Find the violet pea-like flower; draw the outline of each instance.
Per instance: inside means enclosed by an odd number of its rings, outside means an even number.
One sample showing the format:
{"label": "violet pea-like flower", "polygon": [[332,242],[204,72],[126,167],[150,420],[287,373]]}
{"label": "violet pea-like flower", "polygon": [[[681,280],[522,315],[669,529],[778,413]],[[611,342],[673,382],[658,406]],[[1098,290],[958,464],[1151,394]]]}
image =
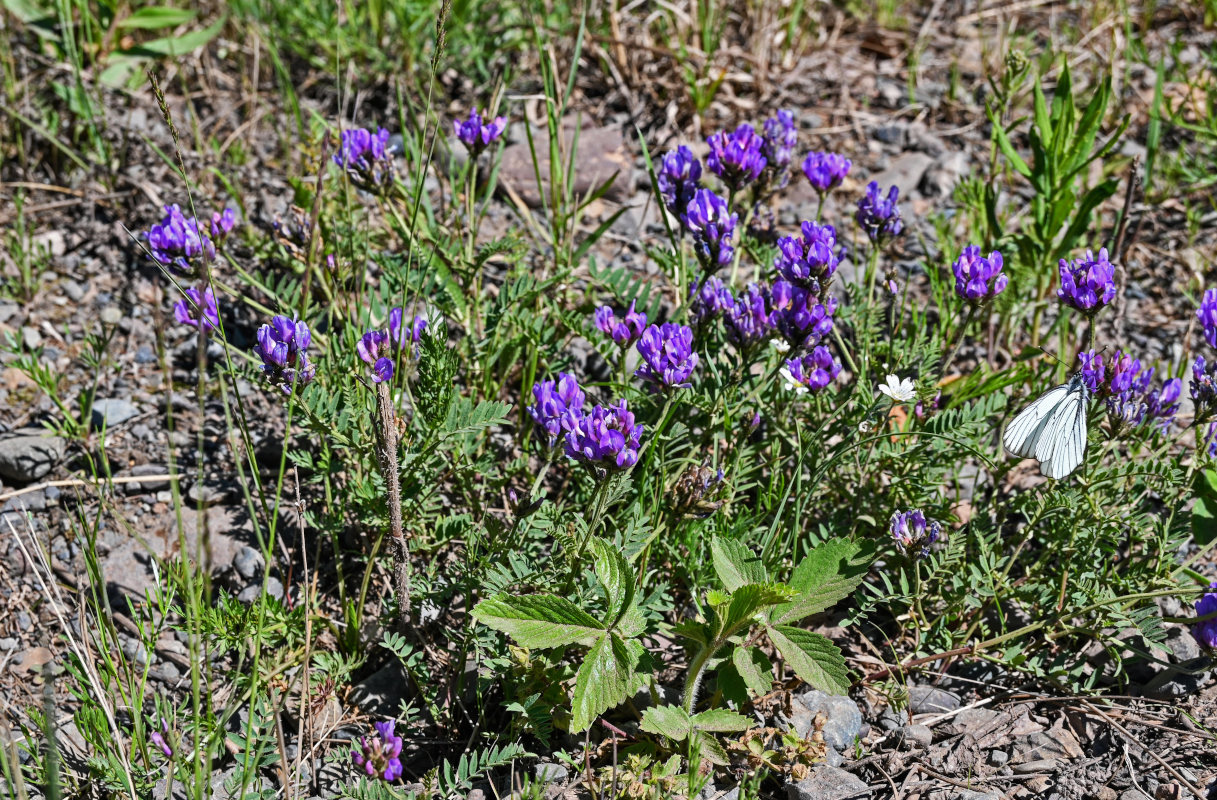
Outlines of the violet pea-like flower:
{"label": "violet pea-like flower", "polygon": [[545,431],[547,438],[547,446],[552,448],[564,433],[572,429],[583,414],[582,408],[585,401],[585,394],[578,384],[574,376],[568,373],[559,373],[556,380],[545,380],[535,383],[532,390],[535,404],[526,409],[538,427]]}
{"label": "violet pea-like flower", "polygon": [[417,355],[417,346],[428,325],[428,320],[424,314],[415,315],[410,324],[405,324],[403,308],[395,307],[390,310],[388,317],[389,341],[400,351]]}
{"label": "violet pea-like flower", "polygon": [[217,302],[212,290],[208,287],[188,288],[184,292],[186,296],[174,304],[174,316],[179,323],[202,329],[207,333],[219,331],[219,320]]}
{"label": "violet pea-like flower", "polygon": [[751,125],[743,123],[733,132],[720,131],[710,136],[707,140],[710,150],[707,160],[707,167],[719,177],[731,191],[737,191],[758,178],[767,165],[767,160],[762,152],[764,142]]}
{"label": "violet pea-like flower", "polygon": [[[1207,648],[1217,649],[1217,616],[1194,624],[1192,628],[1192,632],[1197,641]],[[1197,617],[1204,617],[1217,612],[1217,581],[1213,581],[1206,592],[1196,601],[1194,607]]]}
{"label": "violet pea-like flower", "polygon": [[507,120],[505,116],[498,116],[488,121],[484,120],[483,115],[473,108],[466,119],[454,121],[454,133],[456,137],[467,149],[471,157],[475,159],[493,142],[500,138],[506,128]]}
{"label": "violet pea-like flower", "polygon": [[726,201],[708,189],[698,189],[687,209],[686,224],[693,236],[696,253],[704,270],[711,275],[732,262],[734,251],[732,243],[738,216],[730,212]]}
{"label": "violet pea-like flower", "polygon": [[772,287],[772,300],[775,310],[774,321],[777,329],[792,348],[800,349],[813,347],[821,342],[832,331],[837,303],[836,298],[830,296],[823,300],[815,292],[778,280]]}
{"label": "violet pea-like flower", "polygon": [[1092,351],[1080,352],[1077,359],[1081,362],[1081,373],[1083,383],[1092,394],[1097,394],[1104,385],[1106,369],[1101,352]]}
{"label": "violet pea-like flower", "polygon": [[878,183],[873,181],[868,184],[865,196],[859,200],[856,220],[873,244],[879,245],[888,239],[897,235],[904,229],[898,202],[899,190],[895,185],[890,187],[886,196],[882,196]]}
{"label": "violet pea-like flower", "polygon": [[806,156],[802,164],[802,169],[811,186],[821,197],[840,185],[848,174],[852,166],[852,162],[840,154],[827,152],[812,152]]}
{"label": "violet pea-like flower", "polygon": [[894,541],[906,556],[914,558],[929,556],[930,546],[941,536],[941,525],[936,521],[927,519],[921,509],[913,509],[908,511],[894,513],[890,521],[890,531]]}
{"label": "violet pea-like flower", "polygon": [[1062,258],[1059,263],[1059,273],[1061,285],[1057,293],[1060,300],[1067,305],[1080,311],[1087,316],[1092,316],[1115,299],[1116,292],[1114,267],[1109,260],[1107,250],[1103,247],[1097,257],[1088,249],[1084,256],[1071,262]]}
{"label": "violet pea-like flower", "polygon": [[634,415],[628,411],[626,400],[622,399],[615,404],[605,406],[595,405],[592,410],[573,421],[573,425],[566,435],[566,455],[592,469],[616,470],[626,469],[635,465],[638,459],[644,425],[635,422]]}
{"label": "violet pea-like flower", "polygon": [[305,322],[277,314],[271,322],[260,327],[257,333],[257,343],[253,349],[263,362],[262,369],[272,383],[279,385],[285,394],[291,394],[292,388],[297,382],[303,386],[315,377],[315,367],[308,362],[307,350],[311,342],[311,334]]}
{"label": "violet pea-like flower", "polygon": [[775,257],[774,267],[782,279],[792,284],[818,292],[825,287],[838,266],[836,229],[830,225],[819,225],[810,221],[804,221],[801,226],[801,237],[784,237],[777,242],[778,253]]}
{"label": "violet pea-like flower", "polygon": [[767,163],[768,176],[766,185],[774,189],[784,188],[789,183],[789,169],[798,140],[798,132],[793,112],[786,110],[779,110],[775,116],[765,121],[763,128],[761,153]]}
{"label": "violet pea-like flower", "polygon": [[835,360],[827,347],[817,346],[812,352],[802,357],[787,360],[779,372],[788,390],[801,394],[818,392],[828,386],[840,374],[841,367]]}
{"label": "violet pea-like flower", "polygon": [[951,265],[955,278],[955,291],[959,297],[974,306],[984,305],[1003,292],[1008,284],[1008,278],[1003,272],[1003,257],[999,251],[993,251],[987,258],[981,255],[980,248],[974,244],[964,248],[959,258]]}
{"label": "violet pea-like flower", "polygon": [[663,154],[656,171],[656,184],[665,206],[669,212],[680,220],[682,227],[686,225],[688,207],[698,187],[702,172],[701,163],[687,146],[681,145],[674,151]]}
{"label": "violet pea-like flower", "polygon": [[354,184],[368,191],[372,191],[385,188],[393,182],[394,174],[392,154],[388,147],[390,136],[388,130],[381,128],[375,132],[362,128],[342,130],[340,148],[332,157],[333,162],[346,172]]}
{"label": "violet pea-like flower", "polygon": [[593,317],[596,327],[608,336],[623,349],[631,346],[641,337],[647,325],[647,314],[636,310],[636,300],[634,300],[625,314],[620,318],[615,315],[611,307],[603,306],[596,310]]}
{"label": "violet pea-like flower", "polygon": [[359,748],[351,750],[352,762],[369,777],[376,778],[389,782],[396,780],[404,773],[400,758],[403,743],[401,737],[394,733],[395,721],[390,721],[374,723],[374,734],[361,737]]}
{"label": "violet pea-like flower", "polygon": [[710,276],[700,282],[693,284],[690,288],[689,298],[690,306],[690,316],[695,325],[701,325],[724,314],[734,306],[735,300],[730,290],[722,280],[714,276]]}
{"label": "violet pea-like flower", "polygon": [[1199,308],[1196,315],[1201,324],[1204,336],[1210,347],[1217,348],[1217,289],[1207,289],[1204,294]]}
{"label": "violet pea-like flower", "polygon": [[366,331],[356,344],[356,351],[359,357],[372,367],[372,379],[374,383],[381,383],[392,379],[394,372],[393,360],[389,357],[392,352],[392,344],[389,335],[383,331],[378,330]]}
{"label": "violet pea-like flower", "polygon": [[166,214],[159,224],[154,224],[144,236],[152,256],[157,262],[183,273],[191,273],[204,263],[214,261],[216,254],[214,242],[200,227],[198,220],[193,217],[187,218],[177,204],[163,206]]}
{"label": "violet pea-like flower", "polygon": [[747,353],[771,338],[777,329],[779,310],[777,309],[773,291],[768,287],[764,287],[754,283],[749,285],[737,298],[725,316],[727,338],[741,351]]}
{"label": "violet pea-like flower", "polygon": [[638,342],[637,349],[643,362],[635,372],[636,376],[656,390],[691,387],[689,379],[699,360],[698,354],[692,351],[693,335],[691,328],[673,323],[665,323],[661,325],[651,325],[642,335]]}

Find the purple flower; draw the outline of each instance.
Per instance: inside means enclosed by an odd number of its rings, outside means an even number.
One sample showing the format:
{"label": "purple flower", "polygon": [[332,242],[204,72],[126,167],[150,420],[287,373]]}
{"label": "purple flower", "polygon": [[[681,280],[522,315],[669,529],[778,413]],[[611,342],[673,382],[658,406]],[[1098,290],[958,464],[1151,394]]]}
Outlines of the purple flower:
{"label": "purple flower", "polygon": [[836,363],[827,347],[817,346],[812,352],[802,357],[787,360],[780,373],[786,384],[786,388],[800,394],[818,392],[830,384],[837,376],[842,368]]}
{"label": "purple flower", "polygon": [[1192,378],[1190,382],[1190,393],[1196,408],[1196,416],[1198,421],[1207,419],[1217,405],[1217,360],[1209,365],[1203,356],[1198,356],[1192,364]]}
{"label": "purple flower", "polygon": [[703,269],[710,274],[731,263],[734,251],[732,241],[738,216],[730,212],[726,201],[710,190],[698,188],[687,208],[686,225],[693,235],[696,252]]}
{"label": "purple flower", "polygon": [[214,332],[219,330],[219,322],[217,301],[210,287],[188,288],[184,291],[186,296],[174,304],[174,316],[179,323],[189,325],[197,328],[201,326],[205,332]]}
{"label": "purple flower", "polygon": [[253,350],[263,361],[263,371],[273,383],[280,385],[285,394],[291,394],[292,386],[298,381],[302,387],[315,377],[315,367],[309,363],[306,350],[311,342],[311,334],[305,322],[278,315],[273,317],[271,323],[262,325],[257,332],[257,343]]}
{"label": "purple flower", "polygon": [[217,255],[213,241],[201,231],[197,219],[185,217],[177,203],[164,206],[166,215],[159,224],[153,225],[145,235],[152,257],[159,263],[185,273],[193,272],[200,263],[213,261]]}
{"label": "purple flower", "polygon": [[378,383],[391,380],[394,372],[393,360],[389,357],[392,353],[393,347],[390,336],[383,331],[376,330],[366,332],[356,344],[356,351],[360,358],[372,367],[372,379],[374,383]]}
{"label": "purple flower", "polygon": [[532,389],[536,405],[526,408],[536,424],[547,433],[547,446],[552,448],[563,433],[573,429],[583,414],[582,410],[585,400],[584,394],[573,375],[566,373],[559,373],[557,380],[548,380],[537,382]]}
{"label": "purple flower", "polygon": [[[1198,642],[1208,648],[1217,648],[1217,617],[1196,623],[1192,627],[1192,632]],[[1203,617],[1217,612],[1217,580],[1209,585],[1209,591],[1205,592],[1196,602],[1194,607],[1197,617]]]}
{"label": "purple flower", "polygon": [[415,316],[409,326],[403,325],[403,308],[395,307],[390,310],[388,318],[389,340],[399,351],[417,354],[417,346],[428,325],[428,321],[425,315],[420,314]]}
{"label": "purple flower", "polygon": [[226,208],[221,212],[213,212],[210,222],[209,228],[211,237],[214,242],[219,243],[223,241],[231,232],[234,228],[236,223],[236,215],[234,209]]}
{"label": "purple flower", "polygon": [[376,133],[364,128],[342,130],[339,151],[332,156],[333,162],[345,171],[356,186],[367,191],[384,188],[392,183],[394,179],[393,158],[388,149],[389,131],[381,127]]}
{"label": "purple flower", "polygon": [[1081,370],[1083,382],[1091,393],[1098,393],[1104,384],[1105,374],[1105,368],[1101,352],[1092,351],[1080,352],[1078,358],[1082,365]]}
{"label": "purple flower", "polygon": [[890,532],[898,547],[909,557],[928,557],[930,547],[941,535],[941,525],[937,521],[927,520],[920,508],[907,511],[894,513],[890,521]]}
{"label": "purple flower", "polygon": [[760,286],[754,283],[750,285],[736,300],[725,316],[727,337],[743,352],[751,351],[773,336],[776,329],[778,314],[775,305],[773,294],[769,288]]}
{"label": "purple flower", "polygon": [[160,731],[154,731],[149,735],[149,739],[163,754],[167,758],[173,757],[173,749],[165,738],[169,733],[167,722],[162,721]]}
{"label": "purple flower", "polygon": [[391,782],[401,777],[403,769],[399,756],[402,748],[402,738],[394,733],[395,721],[390,721],[374,723],[375,732],[370,736],[363,736],[360,740],[360,748],[352,750],[352,760],[368,777],[379,778],[387,782]]}
{"label": "purple flower", "polygon": [[828,225],[822,226],[810,221],[804,221],[801,226],[801,237],[785,237],[777,241],[779,251],[774,261],[774,267],[782,278],[792,284],[817,292],[825,287],[837,268],[839,260],[835,251],[837,244],[835,227]]}
{"label": "purple flower", "polygon": [[690,388],[689,378],[700,359],[692,349],[693,335],[691,328],[673,323],[649,326],[638,341],[637,349],[643,361],[634,375],[655,389]]}
{"label": "purple flower", "polygon": [[577,418],[566,434],[566,455],[592,468],[623,469],[634,466],[638,460],[643,424],[635,424],[634,415],[628,411],[626,402],[623,398],[617,404],[603,407],[598,404],[588,413]]}
{"label": "purple flower", "polygon": [[776,311],[774,318],[775,325],[788,344],[795,349],[809,349],[820,343],[832,330],[837,301],[830,296],[822,302],[818,293],[778,280],[772,287],[772,304]]}
{"label": "purple flower", "polygon": [[697,189],[702,173],[701,163],[687,146],[681,145],[676,150],[663,154],[656,175],[657,187],[667,210],[681,221],[682,226],[686,225],[686,218],[688,207]]}
{"label": "purple flower", "polygon": [[498,116],[488,122],[484,122],[483,116],[474,108],[466,119],[454,121],[454,133],[457,139],[464,144],[469,153],[471,158],[476,159],[484,149],[501,136],[506,128],[507,122],[506,117]]}
{"label": "purple flower", "polygon": [[761,153],[767,163],[767,169],[770,174],[767,185],[773,188],[784,188],[789,181],[789,168],[798,139],[798,132],[793,113],[788,110],[779,110],[775,116],[765,121],[763,131]]}
{"label": "purple flower", "polygon": [[881,196],[878,182],[873,181],[868,184],[865,196],[858,201],[858,210],[855,218],[873,244],[880,245],[886,240],[899,234],[904,229],[898,204],[899,188],[893,185],[889,189],[886,197]]}
{"label": "purple flower", "polygon": [[1071,262],[1061,258],[1059,265],[1059,271],[1061,286],[1058,290],[1058,298],[1067,305],[1076,309],[1091,317],[1114,299],[1116,294],[1114,268],[1108,259],[1108,251],[1104,248],[1099,251],[1097,260],[1091,250],[1087,250],[1084,257]]}
{"label": "purple flower", "polygon": [[822,196],[840,185],[849,172],[853,163],[838,153],[812,152],[803,160],[802,169],[813,189]]}
{"label": "purple flower", "polygon": [[1148,391],[1144,394],[1148,417],[1160,421],[1160,431],[1165,433],[1177,414],[1180,407],[1179,401],[1182,391],[1182,380],[1178,378],[1173,378],[1166,381],[1158,392]]}
{"label": "purple flower", "polygon": [[719,278],[712,276],[698,283],[694,283],[690,288],[690,315],[695,325],[701,325],[710,320],[718,317],[730,310],[735,305],[735,300],[728,287]]}
{"label": "purple flower", "polygon": [[768,163],[762,152],[765,141],[756,133],[750,124],[740,124],[732,133],[717,132],[706,139],[711,151],[707,158],[707,167],[719,177],[731,192],[737,191],[758,178]]}
{"label": "purple flower", "polygon": [[1211,347],[1217,348],[1217,289],[1209,289],[1203,295],[1200,307],[1197,312],[1197,316],[1202,326],[1205,338]]}
{"label": "purple flower", "polygon": [[955,291],[959,297],[974,306],[982,306],[1004,291],[1008,284],[1008,277],[1002,273],[1003,261],[1001,253],[995,250],[986,258],[981,255],[980,248],[974,244],[964,248],[959,258],[951,265],[955,276]]}
{"label": "purple flower", "polygon": [[1093,351],[1080,354],[1083,381],[1089,390],[1104,399],[1109,414],[1116,423],[1116,428],[1133,428],[1147,421],[1157,421],[1159,430],[1165,434],[1178,411],[1182,385],[1180,379],[1170,379],[1158,390],[1151,386],[1155,368],[1142,369],[1141,361],[1118,349],[1105,364],[1100,353]]}
{"label": "purple flower", "polygon": [[594,322],[597,328],[608,336],[623,349],[630,347],[641,337],[647,324],[647,315],[643,312],[636,311],[636,299],[631,304],[628,311],[620,318],[616,317],[611,307],[607,306],[600,307],[594,314]]}

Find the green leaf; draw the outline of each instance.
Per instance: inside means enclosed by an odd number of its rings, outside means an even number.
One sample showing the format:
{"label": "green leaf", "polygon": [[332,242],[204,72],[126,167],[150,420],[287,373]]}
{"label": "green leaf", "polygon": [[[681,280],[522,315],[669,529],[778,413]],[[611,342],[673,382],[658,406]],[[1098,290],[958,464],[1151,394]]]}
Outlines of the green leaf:
{"label": "green leaf", "polygon": [[1205,545],[1217,538],[1217,471],[1207,469],[1197,475],[1195,481],[1196,501],[1191,512],[1191,525],[1194,538],[1199,545]]}
{"label": "green leaf", "polygon": [[773,682],[772,664],[764,653],[755,647],[736,647],[732,655],[732,662],[738,674],[746,686],[758,695],[766,694],[771,690]]}
{"label": "green leaf", "polygon": [[763,584],[769,581],[768,575],[762,562],[747,546],[737,540],[725,539],[715,536],[711,543],[711,549],[714,567],[719,578],[728,591],[733,592],[745,584]]}
{"label": "green leaf", "polygon": [[449,406],[443,425],[443,430],[446,436],[455,436],[479,431],[486,428],[502,424],[507,421],[507,416],[512,408],[512,404],[496,401],[481,401],[475,407],[469,398],[461,396]]}
{"label": "green leaf", "polygon": [[749,584],[732,593],[728,601],[713,606],[719,622],[715,636],[721,642],[755,620],[759,611],[768,607],[791,599],[794,591],[781,584]]}
{"label": "green leaf", "polygon": [[689,735],[692,729],[692,723],[690,718],[683,708],[676,706],[652,706],[645,710],[640,725],[641,730],[654,734],[663,736],[676,742],[684,741]]}
{"label": "green leaf", "polygon": [[607,633],[589,650],[577,673],[572,702],[571,733],[578,733],[587,729],[597,717],[627,699],[647,677],[640,668],[646,654],[645,648],[638,641],[627,641],[613,633]]}
{"label": "green leaf", "polygon": [[604,587],[608,604],[607,615],[604,622],[606,629],[612,629],[634,607],[635,591],[635,584],[633,572],[619,549],[601,538],[592,538],[591,546],[594,559],[594,567],[597,578]]}
{"label": "green leaf", "polygon": [[716,765],[725,766],[730,763],[730,759],[725,749],[711,734],[696,730],[693,735],[697,740],[701,758]]}
{"label": "green leaf", "polygon": [[1023,159],[1015,150],[1010,141],[1007,133],[997,118],[993,116],[993,132],[999,148],[1014,170],[1028,179],[1032,178],[1032,171]]}
{"label": "green leaf", "polygon": [[692,727],[697,730],[709,732],[738,732],[746,730],[753,726],[753,720],[728,709],[719,708],[707,710],[693,716],[691,720]]}
{"label": "green leaf", "polygon": [[522,647],[547,649],[577,643],[591,645],[605,633],[601,623],[566,599],[550,595],[531,595],[514,597],[501,596],[482,601],[473,610],[473,617],[491,628],[507,633]]}
{"label": "green leaf", "polygon": [[768,628],[770,638],[787,663],[791,666],[799,677],[815,688],[834,694],[844,694],[848,691],[850,684],[844,659],[838,647],[824,636],[791,626],[775,625]]}
{"label": "green leaf", "polygon": [[119,52],[131,55],[179,56],[188,54],[210,42],[221,30],[226,20],[222,17],[213,24],[204,29],[196,30],[181,36],[172,36],[159,38]]}
{"label": "green leaf", "polygon": [[159,6],[143,7],[136,11],[128,17],[116,23],[115,27],[121,29],[142,29],[149,30],[174,27],[193,20],[198,13],[191,10]]}
{"label": "green leaf", "polygon": [[787,624],[828,609],[853,592],[868,572],[873,548],[848,539],[834,539],[825,542],[814,549],[798,564],[791,576],[789,586],[799,593],[794,600],[773,610],[770,615],[770,621],[775,624]]}

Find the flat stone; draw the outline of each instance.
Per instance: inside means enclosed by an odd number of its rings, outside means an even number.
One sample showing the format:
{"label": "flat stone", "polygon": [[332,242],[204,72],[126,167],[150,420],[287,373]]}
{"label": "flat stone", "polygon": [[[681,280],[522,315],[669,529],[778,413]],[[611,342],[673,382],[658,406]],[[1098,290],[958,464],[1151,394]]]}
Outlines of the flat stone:
{"label": "flat stone", "polygon": [[20,513],[44,511],[47,506],[47,497],[43,491],[33,491],[8,499],[0,509],[0,513],[15,512]]}
{"label": "flat stone", "polygon": [[62,459],[66,450],[66,442],[60,438],[45,432],[34,429],[24,429],[6,438],[0,439],[0,477],[19,482],[26,483],[41,479]]}
{"label": "flat stone", "polygon": [[399,714],[402,701],[409,697],[409,684],[401,665],[395,662],[387,665],[353,686],[350,695],[351,702],[369,714],[395,717]]}
{"label": "flat stone", "polygon": [[811,768],[809,776],[798,782],[786,784],[787,800],[860,800],[871,797],[871,790],[860,778],[842,769],[818,763]]}
{"label": "flat stone", "polygon": [[140,411],[134,404],[127,400],[120,398],[102,398],[94,401],[92,408],[92,420],[94,427],[99,428],[116,426],[138,415]]}
{"label": "flat stone", "polygon": [[247,545],[241,548],[232,562],[234,570],[243,578],[251,580],[258,576],[266,564],[260,551]]}
{"label": "flat stone", "polygon": [[958,695],[935,687],[917,685],[909,688],[909,710],[913,715],[924,714],[941,714],[956,710],[960,707],[961,701]]}
{"label": "flat stone", "polygon": [[903,726],[894,732],[893,738],[898,747],[905,749],[917,748],[924,749],[932,745],[933,735],[932,729],[924,725],[913,724]]}
{"label": "flat stone", "polygon": [[[634,161],[621,130],[617,127],[581,128],[578,132],[573,191],[576,196],[584,196],[612,178],[613,182],[604,198],[617,202],[625,202],[633,189]],[[550,172],[548,134],[545,128],[534,129],[533,140],[542,186],[539,192],[530,144],[522,131],[514,142],[503,149],[497,180],[531,208],[540,208],[549,192],[547,181]],[[564,120],[559,134],[568,148],[574,143],[575,119]]]}
{"label": "flat stone", "polygon": [[934,158],[924,153],[918,152],[906,152],[893,160],[887,169],[875,176],[873,180],[877,182],[881,191],[885,196],[889,186],[896,185],[900,190],[900,194],[902,198],[919,186],[923,176],[934,162]]}
{"label": "flat stone", "polygon": [[999,768],[1008,763],[1010,756],[1005,750],[997,749],[989,751],[986,761],[989,765],[995,768]]}
{"label": "flat stone", "polygon": [[569,771],[567,767],[559,764],[542,762],[535,765],[534,770],[534,774],[537,781],[544,783],[561,783],[567,780],[569,776]]}
{"label": "flat stone", "polygon": [[[263,589],[261,582],[259,582],[246,587],[238,594],[237,599],[243,603],[252,604],[261,596]],[[284,595],[284,588],[280,580],[273,576],[269,576],[266,581],[265,590],[268,595],[277,599],[282,599]]]}
{"label": "flat stone", "polygon": [[1040,759],[1038,760],[1024,762],[1013,765],[1012,770],[1016,774],[1054,773],[1060,768],[1060,762],[1056,759]]}
{"label": "flat stone", "polygon": [[946,197],[950,196],[963,177],[967,175],[971,167],[971,163],[967,154],[961,151],[954,151],[945,154],[936,160],[924,173],[919,184],[920,192],[927,197]]}
{"label": "flat stone", "polygon": [[1084,753],[1076,737],[1069,731],[1062,728],[1055,728],[1046,731],[1034,732],[1018,737],[1014,742],[1012,749],[1015,760],[1030,761],[1049,759],[1069,760],[1083,757]]}
{"label": "flat stone", "polygon": [[825,743],[840,752],[852,747],[860,732],[862,724],[862,716],[857,704],[848,697],[831,695],[819,690],[812,690],[792,698],[792,722],[799,736],[807,738],[813,733],[816,716],[823,711],[825,718],[821,731]]}

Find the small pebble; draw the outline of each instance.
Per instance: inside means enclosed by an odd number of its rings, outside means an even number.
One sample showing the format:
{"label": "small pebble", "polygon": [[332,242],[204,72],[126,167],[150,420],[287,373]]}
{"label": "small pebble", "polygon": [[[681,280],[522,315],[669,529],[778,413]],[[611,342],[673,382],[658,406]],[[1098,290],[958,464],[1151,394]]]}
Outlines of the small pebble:
{"label": "small pebble", "polygon": [[1004,750],[990,750],[987,759],[987,763],[994,768],[998,768],[1004,766],[1009,760],[1009,754]]}

